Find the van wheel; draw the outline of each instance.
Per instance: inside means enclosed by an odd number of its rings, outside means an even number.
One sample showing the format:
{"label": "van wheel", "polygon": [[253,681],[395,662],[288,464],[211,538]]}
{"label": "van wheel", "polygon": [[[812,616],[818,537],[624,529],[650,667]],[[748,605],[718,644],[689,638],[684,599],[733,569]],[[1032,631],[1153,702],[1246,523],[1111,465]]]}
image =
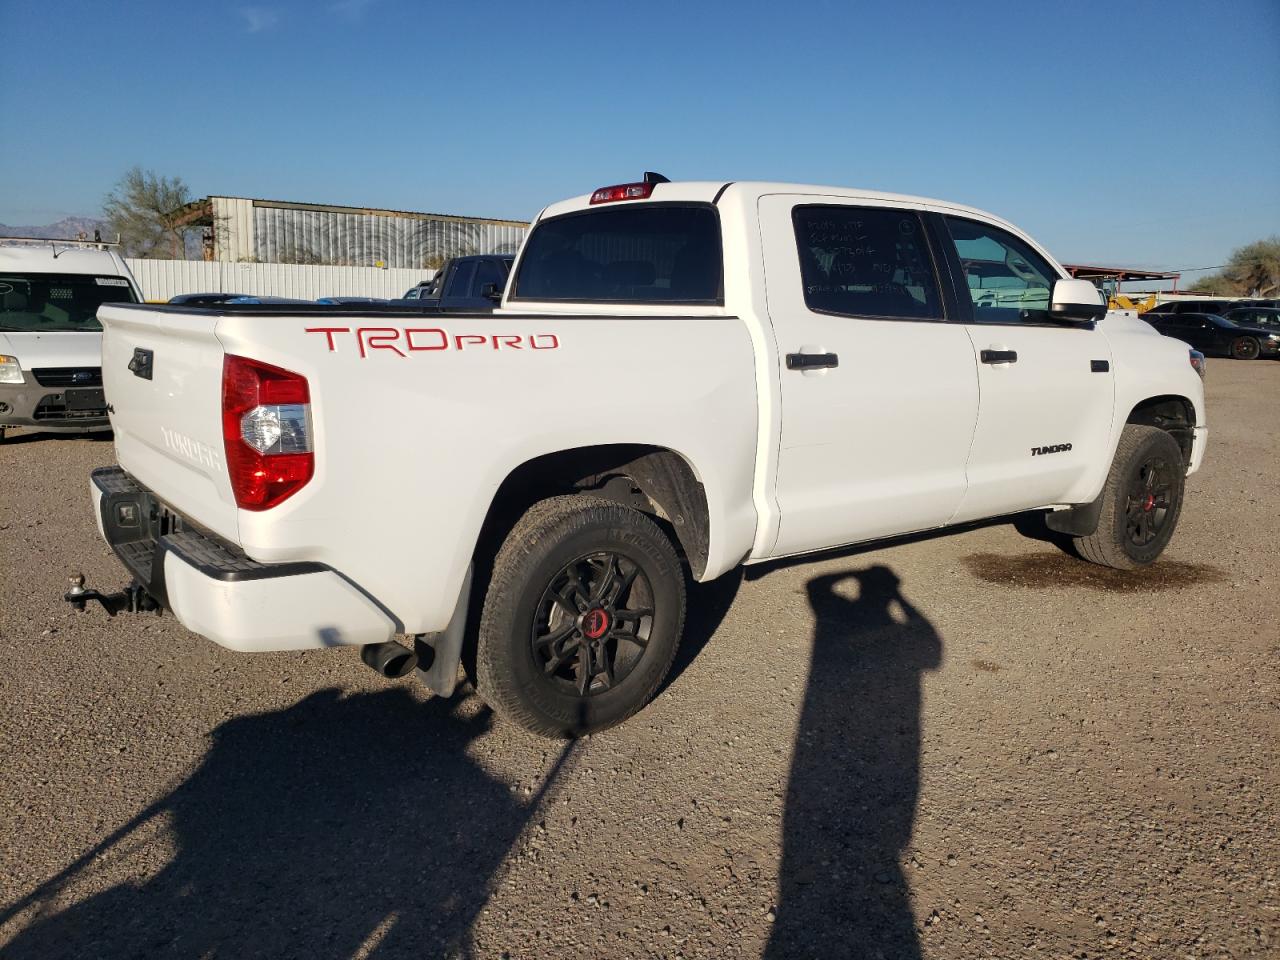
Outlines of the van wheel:
{"label": "van wheel", "polygon": [[551,737],[575,737],[616,725],[636,712],[653,696],[672,664],[683,628],[686,600],[684,570],[669,538],[650,517],[612,501],[594,496],[566,496],[545,500],[531,507],[512,529],[498,552],[482,609],[476,656],[476,690],[493,709],[533,733]]}
{"label": "van wheel", "polygon": [[1183,500],[1186,468],[1180,447],[1168,432],[1152,426],[1129,425],[1124,428],[1104,489],[1102,509],[1097,529],[1092,536],[1074,538],[1076,549],[1083,558],[1094,563],[1118,569],[1135,569],[1152,563],[1169,543],[1179,518]]}
{"label": "van wheel", "polygon": [[1241,337],[1232,342],[1231,349],[1231,356],[1236,359],[1245,360],[1256,359],[1260,353],[1260,344],[1257,339],[1250,337]]}

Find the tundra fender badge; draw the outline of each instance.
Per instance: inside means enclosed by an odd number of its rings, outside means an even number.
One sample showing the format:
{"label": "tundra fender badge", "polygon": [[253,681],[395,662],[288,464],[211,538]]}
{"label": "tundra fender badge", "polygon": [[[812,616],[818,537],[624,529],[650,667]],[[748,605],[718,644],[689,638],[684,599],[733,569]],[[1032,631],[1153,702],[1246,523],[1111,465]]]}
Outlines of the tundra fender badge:
{"label": "tundra fender badge", "polygon": [[1071,443],[1064,443],[1046,446],[1031,447],[1031,456],[1039,456],[1069,451],[1073,448]]}

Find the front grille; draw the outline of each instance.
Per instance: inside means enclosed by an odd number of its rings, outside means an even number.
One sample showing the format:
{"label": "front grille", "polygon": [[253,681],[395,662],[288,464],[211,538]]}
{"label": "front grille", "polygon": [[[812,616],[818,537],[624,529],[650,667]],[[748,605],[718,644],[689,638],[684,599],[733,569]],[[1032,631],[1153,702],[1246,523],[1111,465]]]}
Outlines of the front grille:
{"label": "front grille", "polygon": [[31,372],[39,385],[51,387],[98,387],[102,385],[101,367],[61,367],[57,368],[32,368]]}
{"label": "front grille", "polygon": [[70,409],[61,395],[48,395],[41,399],[32,414],[32,419],[37,421],[54,420],[71,420],[104,419],[107,415],[106,407],[86,409]]}

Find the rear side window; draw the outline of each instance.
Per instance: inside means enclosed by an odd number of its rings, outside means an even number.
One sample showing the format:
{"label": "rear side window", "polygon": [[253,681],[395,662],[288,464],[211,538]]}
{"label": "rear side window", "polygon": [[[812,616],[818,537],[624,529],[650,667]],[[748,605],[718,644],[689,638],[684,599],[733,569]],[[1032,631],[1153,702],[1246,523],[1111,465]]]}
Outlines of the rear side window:
{"label": "rear side window", "polygon": [[446,296],[451,297],[465,297],[470,295],[471,283],[475,268],[475,261],[464,261],[456,266],[450,279]]}
{"label": "rear side window", "polygon": [[793,215],[806,306],[815,311],[852,316],[929,319],[941,319],[943,314],[932,262],[918,214],[913,210],[836,206],[803,206],[795,208]]}
{"label": "rear side window", "polygon": [[718,215],[712,205],[642,204],[576,213],[539,222],[527,240],[513,290],[513,299],[550,301],[715,304],[723,302],[721,283],[722,257]]}
{"label": "rear side window", "polygon": [[509,264],[503,261],[493,260],[486,260],[477,262],[476,275],[473,290],[473,295],[482,296],[486,285],[492,283],[500,293],[505,286],[507,276],[509,272]]}

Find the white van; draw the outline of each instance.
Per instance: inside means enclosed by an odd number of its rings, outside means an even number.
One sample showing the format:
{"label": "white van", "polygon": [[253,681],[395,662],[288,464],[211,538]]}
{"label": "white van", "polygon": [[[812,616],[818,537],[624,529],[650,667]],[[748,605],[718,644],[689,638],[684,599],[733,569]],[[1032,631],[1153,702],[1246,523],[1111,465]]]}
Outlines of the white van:
{"label": "white van", "polygon": [[110,430],[101,377],[101,327],[95,314],[102,303],[140,303],[137,285],[122,258],[106,244],[56,240],[35,240],[0,238],[0,441],[8,427],[19,426],[41,431],[72,432]]}

